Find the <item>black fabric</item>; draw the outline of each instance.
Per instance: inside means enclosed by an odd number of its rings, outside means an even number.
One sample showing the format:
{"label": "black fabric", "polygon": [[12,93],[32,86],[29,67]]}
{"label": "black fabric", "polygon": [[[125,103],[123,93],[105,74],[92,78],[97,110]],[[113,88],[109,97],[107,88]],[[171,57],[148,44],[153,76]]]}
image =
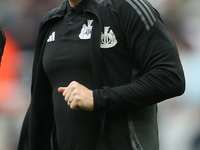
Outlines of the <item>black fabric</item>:
{"label": "black fabric", "polygon": [[[92,0],[88,0],[84,12],[89,13],[94,16],[94,25],[92,34],[90,50],[92,69],[94,80],[95,90],[93,91],[94,97],[94,110],[100,113],[102,129],[97,146],[98,150],[112,149],[119,150],[125,145],[124,150],[133,150],[136,142],[139,149],[152,150],[159,150],[157,119],[157,110],[156,103],[172,97],[180,95],[184,92],[185,84],[184,75],[175,44],[164,28],[162,22],[158,13],[146,0],[142,1],[130,0],[105,0],[98,4]],[[32,101],[28,111],[28,118],[25,119],[18,150],[35,149],[45,150],[43,147],[48,145],[50,137],[49,135],[52,131],[50,127],[53,121],[49,120],[39,123],[40,117],[32,117],[33,110],[37,113],[47,108],[51,109],[51,97],[49,89],[46,90],[45,86],[49,86],[48,81],[43,70],[41,58],[43,55],[43,45],[48,39],[52,25],[63,18],[66,6],[65,0],[60,7],[52,11],[44,17],[41,24],[37,42],[33,70],[32,93]],[[113,47],[106,46],[101,49],[102,39],[109,43],[109,39],[118,41]],[[152,25],[148,21],[152,19],[142,12],[148,7],[147,13],[151,11],[155,19]],[[129,139],[129,142],[123,140],[118,142],[119,132],[123,132],[124,139]],[[46,126],[48,127],[45,132],[40,133],[31,131],[41,131]],[[132,6],[142,7],[143,9],[136,9]],[[51,118],[51,113],[43,118]],[[38,122],[33,126],[29,125],[33,122]],[[26,129],[32,133],[27,135]],[[137,6],[136,2],[142,4]],[[112,120],[115,118],[119,118],[119,120]],[[42,138],[31,138],[39,136]],[[39,91],[43,91],[43,96]],[[29,141],[28,143],[23,141]],[[42,148],[39,148],[40,144]]]}
{"label": "black fabric", "polygon": [[[104,64],[104,75],[106,78],[106,83],[107,85],[100,89],[96,89],[94,92],[95,109],[100,110],[131,111],[131,110],[140,108],[155,104],[159,102],[183,93],[185,88],[184,75],[178,54],[177,47],[164,27],[159,15],[153,7],[147,3],[153,14],[155,21],[152,26],[146,29],[145,22],[141,18],[137,11],[126,1],[124,1],[120,4],[119,13],[116,18],[120,19],[120,23],[116,23],[117,20],[111,18],[107,20],[103,18],[102,25],[105,26],[110,23],[109,29],[110,27],[116,35],[118,43],[115,47],[104,49],[106,48],[101,48],[101,56],[108,59],[103,59]],[[109,8],[107,7],[103,10],[105,16],[109,12]],[[180,88],[179,85],[183,85]]]}
{"label": "black fabric", "polygon": [[3,54],[5,44],[6,40],[6,38],[3,31],[2,27],[0,25],[0,61],[1,63],[1,58]]}
{"label": "black fabric", "polygon": [[59,150],[64,150],[68,149],[77,150],[83,149],[92,150],[96,149],[96,147],[101,128],[100,120],[98,112],[89,112],[81,110],[77,111],[71,110],[70,108],[64,100],[62,94],[58,92],[58,87],[67,87],[72,81],[76,81],[84,85],[90,89],[95,90],[93,76],[90,58],[90,39],[80,39],[79,35],[84,24],[87,26],[88,24],[88,20],[92,20],[93,17],[87,13],[81,13],[84,3],[80,3],[78,6],[65,14],[64,18],[55,24],[51,29],[49,33],[49,38],[47,41],[44,49],[43,62],[44,69],[50,81],[52,89],[52,96],[54,111],[55,128],[56,136],[56,141],[58,145]]}

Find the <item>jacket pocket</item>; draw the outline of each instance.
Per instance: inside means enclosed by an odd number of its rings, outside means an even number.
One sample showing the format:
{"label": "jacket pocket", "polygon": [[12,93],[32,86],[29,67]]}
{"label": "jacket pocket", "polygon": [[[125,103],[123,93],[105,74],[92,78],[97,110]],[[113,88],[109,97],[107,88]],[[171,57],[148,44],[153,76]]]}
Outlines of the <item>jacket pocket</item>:
{"label": "jacket pocket", "polygon": [[128,124],[130,137],[131,145],[133,150],[143,150],[142,146],[141,145],[137,135],[136,132],[133,120],[130,114],[128,116]]}

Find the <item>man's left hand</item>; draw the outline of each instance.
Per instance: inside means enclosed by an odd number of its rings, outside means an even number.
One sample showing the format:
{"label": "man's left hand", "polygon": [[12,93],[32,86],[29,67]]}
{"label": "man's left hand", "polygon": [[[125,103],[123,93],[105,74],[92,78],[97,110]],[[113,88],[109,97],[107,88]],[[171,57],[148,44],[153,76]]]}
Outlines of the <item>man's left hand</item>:
{"label": "man's left hand", "polygon": [[82,109],[88,111],[93,111],[94,106],[93,97],[93,91],[89,89],[75,81],[73,81],[67,86],[69,87],[59,87],[58,90],[61,93],[63,93],[64,98],[67,103],[68,101],[68,105],[70,106],[70,108],[75,110]]}

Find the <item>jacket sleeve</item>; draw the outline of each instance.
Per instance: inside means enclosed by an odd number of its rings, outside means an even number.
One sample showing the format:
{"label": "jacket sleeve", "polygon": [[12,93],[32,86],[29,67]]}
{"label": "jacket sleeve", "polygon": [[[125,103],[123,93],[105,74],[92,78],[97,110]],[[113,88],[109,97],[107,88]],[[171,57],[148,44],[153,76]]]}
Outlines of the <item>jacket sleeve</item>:
{"label": "jacket sleeve", "polygon": [[5,44],[6,40],[4,33],[0,25],[0,63],[1,61],[1,57],[2,57]]}
{"label": "jacket sleeve", "polygon": [[183,71],[176,46],[172,39],[164,27],[162,20],[161,20],[158,12],[146,1],[138,1],[126,0],[121,5],[119,9],[119,14],[121,14],[123,25],[122,30],[127,40],[127,48],[133,60],[135,68],[134,69],[139,70],[141,75],[136,78],[132,77],[132,81],[128,84],[115,87],[105,87],[101,89],[97,89],[93,91],[94,99],[94,110],[101,110],[103,109],[108,110],[112,110],[123,111],[132,110],[157,103],[170,98],[180,95],[184,92],[185,88],[185,80]]}

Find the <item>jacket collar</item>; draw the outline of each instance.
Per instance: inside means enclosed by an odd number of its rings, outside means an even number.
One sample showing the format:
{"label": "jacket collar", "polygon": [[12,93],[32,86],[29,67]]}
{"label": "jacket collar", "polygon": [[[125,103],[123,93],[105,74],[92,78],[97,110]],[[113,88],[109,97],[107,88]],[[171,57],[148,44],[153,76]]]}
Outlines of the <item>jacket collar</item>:
{"label": "jacket collar", "polygon": [[93,0],[85,0],[86,2],[86,6],[85,11],[88,11],[94,14],[99,18],[100,18],[100,10],[99,3],[97,1]]}
{"label": "jacket collar", "polygon": [[[100,10],[99,5],[103,3],[106,0],[82,0],[85,1],[86,5],[85,11],[88,11],[94,14],[99,18],[100,18]],[[45,19],[47,20],[44,20],[44,22],[48,20],[50,18],[56,16],[60,16],[60,17],[64,16],[67,8],[67,0],[64,0],[59,7],[51,11],[55,11],[49,16],[50,17]]]}

